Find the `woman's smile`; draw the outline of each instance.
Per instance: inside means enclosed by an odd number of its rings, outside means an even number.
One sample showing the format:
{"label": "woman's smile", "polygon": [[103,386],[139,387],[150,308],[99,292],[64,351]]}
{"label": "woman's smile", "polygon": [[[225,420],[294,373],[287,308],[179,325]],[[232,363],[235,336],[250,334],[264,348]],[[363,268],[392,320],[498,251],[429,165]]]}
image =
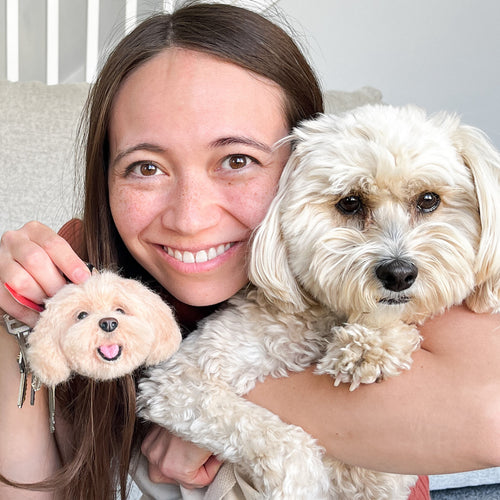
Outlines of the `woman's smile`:
{"label": "woman's smile", "polygon": [[240,260],[240,252],[245,252],[247,247],[248,240],[241,241],[221,244],[197,250],[185,250],[174,247],[159,245],[157,247],[162,259],[165,268],[169,268],[178,275],[192,276],[201,275],[208,273],[221,272],[224,265],[231,265],[231,260],[235,259]]}
{"label": "woman's smile", "polygon": [[163,250],[168,253],[168,255],[176,260],[187,264],[200,263],[204,263],[215,259],[229,250],[235,243],[226,243],[200,250],[195,251],[181,250],[164,245]]}

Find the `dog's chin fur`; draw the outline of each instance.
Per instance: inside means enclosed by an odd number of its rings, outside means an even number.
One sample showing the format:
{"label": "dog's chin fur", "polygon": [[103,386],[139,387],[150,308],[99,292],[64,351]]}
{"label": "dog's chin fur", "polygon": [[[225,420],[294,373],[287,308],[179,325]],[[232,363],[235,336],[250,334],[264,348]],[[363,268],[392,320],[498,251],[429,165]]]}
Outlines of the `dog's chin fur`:
{"label": "dog's chin fur", "polygon": [[[290,137],[295,147],[282,175],[277,195],[253,237],[249,271],[256,288],[232,300],[226,309],[203,323],[172,359],[154,370],[140,385],[139,407],[143,416],[208,449],[243,468],[265,498],[316,498],[383,499],[406,498],[416,477],[376,473],[337,463],[321,462],[322,450],[301,430],[285,424],[239,397],[265,376],[281,376],[317,363],[319,373],[330,374],[337,383],[350,383],[352,391],[361,383],[372,383],[411,367],[412,355],[421,340],[416,324],[464,300],[476,310],[499,312],[499,285],[500,269],[498,197],[500,190],[500,161],[498,153],[478,130],[462,125],[456,117],[443,114],[431,117],[415,107],[367,106],[341,116],[321,116],[300,125]],[[386,283],[377,271],[382,265],[396,261],[417,270],[396,286]],[[350,213],[340,201],[353,195],[360,203],[358,212]],[[422,199],[437,201],[429,206]]]}
{"label": "dog's chin fur", "polygon": [[[169,306],[157,295],[137,281],[123,278],[107,270],[93,275],[82,285],[68,284],[49,300],[29,338],[28,357],[30,366],[36,376],[46,385],[54,386],[66,380],[74,373],[98,380],[109,380],[131,373],[140,366],[154,364],[166,359],[177,349],[181,338],[180,331]],[[120,354],[113,359],[106,359],[97,351],[102,345],[116,345]],[[99,322],[104,318],[114,318],[117,325],[113,331],[108,332],[99,327]]]}

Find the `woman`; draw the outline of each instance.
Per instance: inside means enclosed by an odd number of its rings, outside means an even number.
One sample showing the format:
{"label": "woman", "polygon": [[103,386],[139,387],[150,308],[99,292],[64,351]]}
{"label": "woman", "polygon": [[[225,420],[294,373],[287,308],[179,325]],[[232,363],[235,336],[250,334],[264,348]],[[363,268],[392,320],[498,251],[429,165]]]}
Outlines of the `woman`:
{"label": "woman", "polygon": [[[272,147],[299,121],[322,110],[322,97],[313,73],[294,41],[279,28],[255,13],[229,6],[188,4],[171,15],[157,15],[143,23],[114,49],[93,88],[87,113],[85,203],[82,227],[71,224],[62,230],[82,257],[98,267],[112,267],[149,283],[175,305],[178,319],[187,333],[204,316],[246,284],[245,253],[250,232],[262,218],[275,191],[288,151]],[[123,493],[133,440],[139,443],[144,430],[134,428],[134,386],[128,378],[109,384],[96,384],[78,379],[57,390],[58,402],[55,440],[47,432],[45,394],[37,395],[35,408],[25,405],[21,411],[7,403],[18,386],[15,340],[1,331],[2,380],[1,473],[8,478],[22,482],[37,481],[58,470],[55,481],[63,498],[113,498],[116,480],[113,474],[121,467],[120,487]],[[30,224],[19,232],[4,235],[1,247],[1,279],[36,302],[42,302],[65,283],[60,271],[71,281],[80,282],[89,274],[69,245],[40,224]],[[1,309],[32,325],[36,320],[34,313],[17,305],[2,286]],[[76,229],[83,239],[67,236]],[[8,491],[13,496],[25,494],[22,490]],[[198,261],[193,267],[188,261],[190,256]]]}
{"label": "woman", "polygon": [[[186,332],[246,283],[245,249],[251,231],[264,215],[289,151],[272,148],[299,121],[322,111],[321,93],[312,71],[292,40],[280,29],[259,16],[237,7],[195,4],[144,22],[119,44],[106,63],[92,92],[87,115],[85,202],[83,224],[71,223],[62,232],[82,259],[99,266],[114,267],[148,283],[172,303]],[[285,379],[267,381],[249,394],[249,398],[310,431],[336,458],[363,466],[397,472],[440,472],[500,464],[493,432],[497,432],[498,380],[496,363],[489,363],[500,349],[492,333],[499,321],[458,309],[427,325],[425,349],[416,353],[413,370],[395,379],[349,393],[344,387],[332,388],[330,378],[313,376],[310,371]],[[123,495],[131,450],[139,446],[149,460],[152,480],[199,488],[211,482],[220,465],[208,452],[182,442],[157,427],[147,432],[133,420],[134,384],[129,378],[110,384],[95,384],[76,379],[58,394],[58,418],[55,438],[48,433],[44,393],[37,397],[37,405],[19,410],[9,403],[17,392],[16,342],[2,331],[0,335],[1,378],[0,463],[2,475],[23,482],[38,481],[59,470],[55,480],[63,498],[113,498],[117,471]],[[18,231],[4,234],[0,248],[0,280],[37,303],[54,294],[68,279],[81,283],[89,274],[83,262],[65,240],[40,224],[32,223]],[[32,325],[37,315],[18,304],[1,286],[0,308]],[[0,488],[1,497],[22,498],[26,491]],[[467,333],[473,328],[480,347]]]}

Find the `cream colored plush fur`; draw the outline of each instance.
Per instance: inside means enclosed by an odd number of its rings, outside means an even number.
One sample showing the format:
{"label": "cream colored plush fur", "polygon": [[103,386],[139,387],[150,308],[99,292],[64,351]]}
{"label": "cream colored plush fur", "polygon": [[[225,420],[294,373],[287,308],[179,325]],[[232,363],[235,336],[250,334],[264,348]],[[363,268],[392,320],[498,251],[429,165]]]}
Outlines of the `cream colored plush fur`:
{"label": "cream colored plush fur", "polygon": [[91,277],[82,285],[68,284],[48,300],[38,322],[28,338],[29,343],[27,355],[32,372],[47,386],[54,386],[68,379],[73,372],[99,380],[108,380],[133,372],[138,366],[155,364],[168,358],[177,348],[181,339],[180,331],[169,306],[156,294],[136,280],[126,279],[108,271],[94,272]]}
{"label": "cream colored plush fur", "polygon": [[323,116],[304,123],[293,132],[294,150],[284,170],[276,198],[254,236],[249,271],[253,285],[233,299],[222,311],[207,319],[170,360],[149,370],[149,377],[140,382],[139,409],[143,417],[171,429],[174,433],[214,452],[221,459],[235,463],[263,495],[270,499],[405,499],[416,477],[374,472],[323,459],[323,451],[307,433],[240,397],[266,376],[280,377],[318,362],[318,372],[331,374],[337,383],[347,382],[353,391],[360,383],[370,383],[411,368],[412,354],[421,341],[417,325],[428,317],[466,300],[473,310],[499,312],[500,238],[500,157],[481,132],[444,113],[430,118],[421,109],[369,105],[340,116]]}

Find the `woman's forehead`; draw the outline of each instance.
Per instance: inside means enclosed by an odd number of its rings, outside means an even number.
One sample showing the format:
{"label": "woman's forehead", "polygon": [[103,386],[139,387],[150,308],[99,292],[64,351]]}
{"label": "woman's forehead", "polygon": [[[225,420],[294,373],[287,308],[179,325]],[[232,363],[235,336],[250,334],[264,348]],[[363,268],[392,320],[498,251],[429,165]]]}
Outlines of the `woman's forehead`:
{"label": "woman's forehead", "polygon": [[213,94],[213,90],[227,90],[227,97],[237,97],[243,101],[250,96],[257,94],[266,93],[270,100],[274,100],[278,96],[283,99],[284,93],[280,86],[273,81],[236,64],[204,52],[182,48],[173,47],[164,50],[141,65],[126,78],[117,94],[134,91],[143,93],[148,90],[168,92],[186,90],[186,92],[208,95],[212,100],[225,98],[226,94]]}
{"label": "woman's forehead", "polygon": [[280,139],[287,131],[283,91],[273,82],[231,63],[201,52],[177,48],[166,50],[145,63],[127,78],[116,96],[112,111],[110,128],[111,135],[141,134],[149,130],[160,136],[167,132],[176,131],[202,135],[217,131],[216,135],[257,133],[270,138],[265,141]]}

